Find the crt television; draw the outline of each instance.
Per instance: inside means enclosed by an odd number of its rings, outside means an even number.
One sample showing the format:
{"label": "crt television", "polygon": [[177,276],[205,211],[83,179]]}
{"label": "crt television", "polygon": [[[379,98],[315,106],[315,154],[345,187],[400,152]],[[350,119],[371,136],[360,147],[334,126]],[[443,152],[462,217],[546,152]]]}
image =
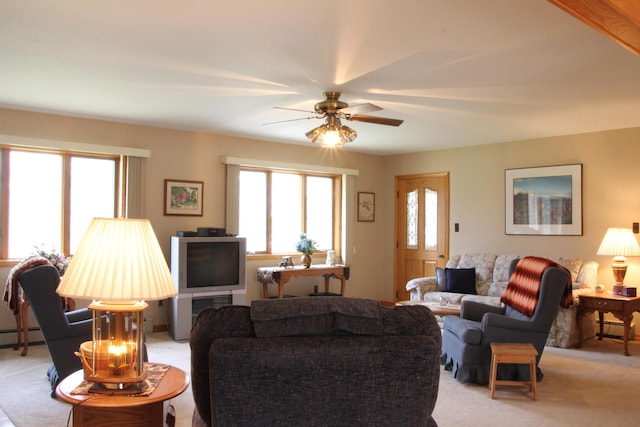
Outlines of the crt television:
{"label": "crt television", "polygon": [[171,236],[171,271],[176,289],[179,294],[188,293],[198,293],[242,290],[246,289],[246,239],[241,237],[181,237]]}

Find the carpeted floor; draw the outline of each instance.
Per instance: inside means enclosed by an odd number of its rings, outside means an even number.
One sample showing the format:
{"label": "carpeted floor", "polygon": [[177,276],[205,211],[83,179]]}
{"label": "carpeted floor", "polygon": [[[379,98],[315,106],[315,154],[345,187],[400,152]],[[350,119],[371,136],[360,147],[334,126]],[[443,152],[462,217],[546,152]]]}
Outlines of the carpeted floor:
{"label": "carpeted floor", "polygon": [[[540,363],[545,376],[538,388],[538,400],[534,402],[524,388],[502,388],[497,391],[496,400],[490,400],[488,387],[460,384],[452,378],[450,372],[442,371],[438,399],[434,416],[440,427],[510,426],[514,425],[538,427],[553,426],[637,426],[640,411],[636,405],[636,396],[640,395],[640,343],[630,342],[631,357],[622,355],[622,344],[620,340],[606,339],[604,341],[590,340],[580,349],[562,349],[547,347]],[[51,427],[66,426],[71,406],[49,397],[49,387],[46,378],[46,369],[50,362],[46,346],[31,346],[29,356],[23,357],[11,349],[0,349],[0,426],[32,427],[38,425],[46,425]],[[189,372],[190,355],[188,343],[176,343],[165,333],[155,333],[148,336],[150,361],[171,364]],[[190,426],[193,409],[192,390],[188,390],[170,402],[176,410],[178,427]],[[2,420],[3,411],[10,422]]]}

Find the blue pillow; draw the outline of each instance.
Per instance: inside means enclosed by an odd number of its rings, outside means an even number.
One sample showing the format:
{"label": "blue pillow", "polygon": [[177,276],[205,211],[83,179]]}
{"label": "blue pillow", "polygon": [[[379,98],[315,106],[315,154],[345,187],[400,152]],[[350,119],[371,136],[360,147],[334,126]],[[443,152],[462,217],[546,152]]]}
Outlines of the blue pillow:
{"label": "blue pillow", "polygon": [[447,292],[451,292],[477,295],[476,286],[475,268],[465,268],[455,269],[445,268],[446,284],[446,288]]}

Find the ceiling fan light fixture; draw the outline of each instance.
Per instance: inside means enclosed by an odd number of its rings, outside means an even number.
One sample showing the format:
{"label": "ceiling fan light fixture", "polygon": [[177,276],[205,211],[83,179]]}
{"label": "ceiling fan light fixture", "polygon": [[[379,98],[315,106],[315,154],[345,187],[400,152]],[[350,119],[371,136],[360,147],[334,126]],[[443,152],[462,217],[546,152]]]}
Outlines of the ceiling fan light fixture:
{"label": "ceiling fan light fixture", "polygon": [[354,140],[357,136],[357,132],[347,126],[341,124],[340,119],[330,114],[324,124],[313,129],[305,134],[308,139],[313,143],[319,143],[324,146],[329,147],[339,147]]}

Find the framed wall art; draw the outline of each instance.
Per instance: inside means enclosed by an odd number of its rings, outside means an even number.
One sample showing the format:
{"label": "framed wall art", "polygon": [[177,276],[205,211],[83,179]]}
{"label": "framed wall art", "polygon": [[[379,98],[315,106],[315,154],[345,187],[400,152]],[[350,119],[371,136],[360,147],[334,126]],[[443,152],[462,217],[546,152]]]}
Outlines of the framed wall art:
{"label": "framed wall art", "polygon": [[505,216],[506,234],[539,235],[582,235],[582,164],[515,169],[505,169],[505,199],[506,211]]}
{"label": "framed wall art", "polygon": [[375,193],[369,192],[357,192],[357,220],[360,222],[375,222]]}
{"label": "framed wall art", "polygon": [[189,181],[165,179],[164,211],[164,215],[180,215],[203,216],[202,202],[203,196],[203,187],[204,183],[201,181]]}

